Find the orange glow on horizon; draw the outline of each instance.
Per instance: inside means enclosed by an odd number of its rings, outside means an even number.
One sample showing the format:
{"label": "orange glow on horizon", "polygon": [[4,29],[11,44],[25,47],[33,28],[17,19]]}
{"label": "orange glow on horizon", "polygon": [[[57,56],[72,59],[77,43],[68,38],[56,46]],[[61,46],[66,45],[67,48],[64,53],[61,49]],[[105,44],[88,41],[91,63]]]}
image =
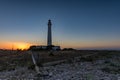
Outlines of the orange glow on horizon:
{"label": "orange glow on horizon", "polygon": [[[120,43],[119,45],[120,42],[118,41],[80,41],[82,42],[78,41],[70,41],[72,42],[65,41],[63,44],[62,42],[60,46],[63,48],[70,48],[83,49],[104,49],[111,48],[109,49],[114,48],[120,48]],[[65,43],[65,44],[64,45],[64,43]]]}
{"label": "orange glow on horizon", "polygon": [[24,49],[28,49],[30,45],[30,44],[22,42],[17,42],[19,43],[14,43],[14,48],[24,50]]}
{"label": "orange glow on horizon", "polygon": [[22,50],[27,49],[31,46],[30,45],[29,43],[21,42],[6,42],[4,43],[0,43],[0,48],[3,49],[11,49],[15,50],[20,49]]}
{"label": "orange glow on horizon", "polygon": [[[61,42],[59,46],[61,46],[61,48],[69,48],[84,49],[92,49],[96,48],[97,49],[112,48],[120,48],[120,43],[119,45],[120,41],[64,41],[62,42]],[[39,45],[40,44],[41,45],[45,43],[36,43],[38,44],[31,43],[33,44],[22,42],[12,42],[14,41],[10,42],[4,41],[0,41],[0,49],[8,49],[13,50],[11,49],[15,50],[20,49],[22,50],[27,49],[32,45]],[[53,44],[57,45],[57,43],[53,42]]]}

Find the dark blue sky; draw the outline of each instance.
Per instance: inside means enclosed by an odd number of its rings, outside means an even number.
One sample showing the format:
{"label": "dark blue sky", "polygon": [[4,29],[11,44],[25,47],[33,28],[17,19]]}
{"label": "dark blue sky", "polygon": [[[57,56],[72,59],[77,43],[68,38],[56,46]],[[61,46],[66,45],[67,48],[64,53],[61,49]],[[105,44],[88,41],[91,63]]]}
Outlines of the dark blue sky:
{"label": "dark blue sky", "polygon": [[52,26],[53,34],[53,43],[56,45],[60,45],[63,47],[70,47],[82,49],[110,49],[120,49],[120,36],[119,38],[120,30],[120,1],[118,0],[0,0],[0,39],[1,37],[0,44],[2,44],[8,42],[12,43],[15,42],[24,42],[32,44],[45,45],[46,45],[47,33],[47,25],[48,19],[51,19],[53,24]]}

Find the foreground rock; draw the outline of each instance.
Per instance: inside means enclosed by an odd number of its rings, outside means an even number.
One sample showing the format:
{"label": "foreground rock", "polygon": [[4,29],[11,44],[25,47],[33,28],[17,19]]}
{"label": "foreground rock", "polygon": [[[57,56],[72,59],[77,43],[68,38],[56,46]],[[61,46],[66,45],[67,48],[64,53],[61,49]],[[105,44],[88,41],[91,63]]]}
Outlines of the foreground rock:
{"label": "foreground rock", "polygon": [[80,61],[79,58],[75,59],[73,59],[60,63],[53,65],[43,66],[45,67],[40,68],[43,73],[44,74],[37,74],[34,70],[30,70],[26,67],[19,67],[14,70],[10,71],[8,71],[0,72],[0,80],[120,80],[120,63],[118,59],[118,57],[116,61],[116,57],[114,58],[108,59],[104,59],[93,61]]}

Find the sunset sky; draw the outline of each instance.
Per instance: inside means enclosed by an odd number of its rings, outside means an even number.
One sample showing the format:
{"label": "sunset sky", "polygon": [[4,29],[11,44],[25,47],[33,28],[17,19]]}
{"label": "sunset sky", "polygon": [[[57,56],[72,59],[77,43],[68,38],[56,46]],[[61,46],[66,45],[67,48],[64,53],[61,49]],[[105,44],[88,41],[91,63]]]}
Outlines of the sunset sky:
{"label": "sunset sky", "polygon": [[27,48],[31,45],[46,45],[47,43],[47,25],[48,19],[51,19],[53,25],[52,26],[52,30],[53,44],[55,45],[59,45],[63,48],[66,47],[70,47],[78,49],[120,49],[120,1],[118,0],[0,0],[0,48],[3,49],[10,49],[14,48],[15,49],[19,48],[24,49],[22,48]]}

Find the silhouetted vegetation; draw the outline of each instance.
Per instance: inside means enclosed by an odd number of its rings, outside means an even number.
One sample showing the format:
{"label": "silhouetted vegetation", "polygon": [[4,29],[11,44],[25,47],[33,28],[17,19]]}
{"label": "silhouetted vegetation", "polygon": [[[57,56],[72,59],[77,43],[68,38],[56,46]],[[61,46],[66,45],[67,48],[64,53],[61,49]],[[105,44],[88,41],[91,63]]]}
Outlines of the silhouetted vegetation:
{"label": "silhouetted vegetation", "polygon": [[76,50],[77,49],[69,48],[65,48],[61,50],[66,51]]}
{"label": "silhouetted vegetation", "polygon": [[49,56],[54,56],[53,52],[51,52],[50,51]]}
{"label": "silhouetted vegetation", "polygon": [[80,61],[84,62],[88,61],[86,62],[90,62],[94,60],[94,58],[90,57],[82,57],[81,56]]}

